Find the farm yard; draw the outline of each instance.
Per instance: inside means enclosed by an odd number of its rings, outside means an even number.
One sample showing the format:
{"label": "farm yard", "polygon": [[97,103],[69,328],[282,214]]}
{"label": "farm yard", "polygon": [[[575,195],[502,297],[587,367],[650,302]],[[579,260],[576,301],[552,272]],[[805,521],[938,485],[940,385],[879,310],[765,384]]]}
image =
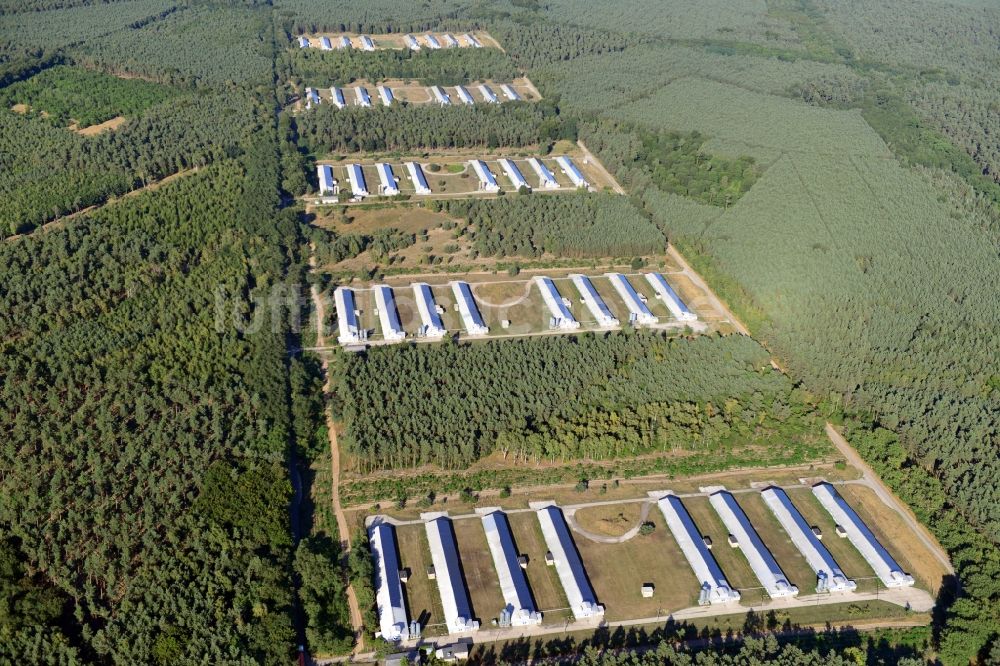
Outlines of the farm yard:
{"label": "farm yard", "polygon": [[[318,104],[352,106],[390,106],[394,104],[412,105],[443,104],[435,95],[432,87],[402,79],[389,79],[374,82],[358,80],[341,87],[318,87],[314,89],[320,100]],[[463,91],[459,93],[458,86],[439,86],[447,100],[447,105],[478,104],[505,104],[513,101],[536,102],[542,99],[537,89],[526,77],[518,77],[509,82],[489,80],[474,80],[462,85]],[[308,89],[306,94],[292,106],[299,112],[311,110]],[[368,94],[370,101],[362,103],[358,91],[360,87]],[[335,89],[340,91],[343,99],[335,99]],[[462,94],[468,94],[467,100]],[[382,88],[388,89],[383,93]]]}
{"label": "farm yard", "polygon": [[[450,33],[437,31],[417,31],[406,33],[365,34],[369,41],[363,39],[362,34],[345,32],[321,32],[304,34],[296,38],[296,46],[303,48],[337,49],[348,48],[363,50],[400,49],[412,49],[413,44],[423,49],[438,48],[501,48],[499,43],[486,31],[473,30]],[[346,37],[349,42],[349,47],[342,42],[341,37]],[[329,45],[324,45],[323,38],[329,39]],[[434,46],[429,41],[429,37],[434,38]],[[447,35],[454,38],[454,42],[446,38]],[[307,45],[302,44],[301,39],[306,39]],[[408,37],[413,37],[413,42],[409,42]]]}

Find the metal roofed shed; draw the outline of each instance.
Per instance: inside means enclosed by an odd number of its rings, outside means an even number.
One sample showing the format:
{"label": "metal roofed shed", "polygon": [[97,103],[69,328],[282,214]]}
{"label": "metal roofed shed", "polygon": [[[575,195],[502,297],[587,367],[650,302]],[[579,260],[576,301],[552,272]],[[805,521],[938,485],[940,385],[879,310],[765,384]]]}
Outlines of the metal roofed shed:
{"label": "metal roofed shed", "polygon": [[376,163],[376,169],[378,173],[380,181],[379,192],[385,196],[392,196],[400,194],[390,163]]}
{"label": "metal roofed shed", "polygon": [[411,50],[416,51],[420,51],[421,47],[415,37],[411,34],[406,34],[404,37],[404,41],[407,47]]}
{"label": "metal roofed shed", "polygon": [[658,323],[658,318],[650,312],[647,306],[641,299],[629,281],[622,273],[606,273],[613,287],[624,302],[630,313],[630,322],[639,325],[651,325]]}
{"label": "metal roofed shed", "polygon": [[348,178],[351,185],[352,195],[359,199],[369,196],[365,179],[361,166],[358,164],[348,164],[347,167]]}
{"label": "metal roofed shed", "polygon": [[489,331],[482,318],[472,293],[470,286],[467,282],[456,281],[451,283],[452,289],[455,296],[460,315],[467,333],[471,336],[477,336],[486,335]]}
{"label": "metal roofed shed", "polygon": [[307,87],[305,91],[306,99],[306,108],[308,109],[315,105],[319,105],[321,103],[321,99],[317,91],[312,88]]}
{"label": "metal roofed shed", "polygon": [[323,36],[320,41],[322,50],[332,50],[332,44],[329,38],[325,36]]}
{"label": "metal roofed shed", "polygon": [[482,521],[505,603],[512,626],[523,626],[541,623],[542,614],[536,611],[524,572],[520,565],[517,551],[506,514],[499,510],[493,510],[482,516]]}
{"label": "metal roofed shed", "polygon": [[682,321],[696,321],[698,316],[692,313],[675,292],[660,273],[646,273],[645,277],[647,281],[667,307],[675,318]]}
{"label": "metal roofed shed", "polygon": [[310,47],[310,43],[309,39],[304,36],[298,36],[298,43],[300,48],[306,48]]}
{"label": "metal roofed shed", "polygon": [[735,602],[741,598],[739,592],[731,587],[714,557],[706,546],[702,535],[688,513],[680,498],[673,494],[669,494],[656,501],[673,536],[701,585],[701,592],[699,600],[700,605]]}
{"label": "metal roofed shed", "polygon": [[581,295],[583,302],[602,328],[616,328],[620,326],[620,322],[612,313],[604,301],[594,287],[590,279],[585,275],[575,274],[570,276],[574,284]]}
{"label": "metal roofed shed", "polygon": [[378,308],[378,315],[384,339],[391,341],[399,341],[404,339],[406,334],[401,325],[396,308],[392,291],[388,285],[377,285],[373,287]]}
{"label": "metal roofed shed", "polygon": [[319,193],[321,196],[327,194],[337,194],[338,189],[334,179],[331,165],[321,164],[317,164],[317,176],[319,188]]}
{"label": "metal roofed shed", "polygon": [[352,48],[352,44],[349,37],[343,35],[338,38],[338,48],[344,49],[348,49]]}
{"label": "metal roofed shed", "polygon": [[421,166],[415,162],[406,162],[405,166],[413,183],[417,195],[429,195],[431,192]]}
{"label": "metal roofed shed", "polygon": [[425,40],[429,48],[435,50],[443,48],[440,43],[434,35],[427,33],[425,36]]}
{"label": "metal roofed shed", "polygon": [[790,583],[771,553],[759,536],[733,495],[727,491],[723,490],[711,494],[708,499],[726,527],[735,538],[758,580],[772,598],[795,596],[798,592],[798,588]]}
{"label": "metal roofed shed", "polygon": [[450,519],[443,513],[421,514],[426,521],[425,527],[432,560],[436,573],[436,581],[440,596],[446,625],[449,633],[459,633],[479,630],[479,622],[471,618],[471,606],[461,573],[456,542]]}
{"label": "metal roofed shed", "polygon": [[841,529],[845,532],[847,537],[868,563],[886,587],[902,587],[915,585],[914,578],[902,571],[900,566],[876,538],[869,528],[832,485],[826,482],[822,482],[813,486],[812,492]]}
{"label": "metal roofed shed", "polygon": [[605,609],[597,601],[589,582],[562,512],[557,506],[551,505],[535,510],[537,515],[546,545],[552,555],[555,568],[575,619],[579,620],[603,616]]}
{"label": "metal roofed shed", "polygon": [[420,334],[425,337],[443,337],[447,332],[438,313],[430,286],[425,283],[414,283],[412,287],[417,302],[418,310],[422,323]]}
{"label": "metal roofed shed", "polygon": [[361,86],[355,87],[355,92],[358,105],[364,107],[371,107],[372,105],[371,99],[369,94],[366,88]]}
{"label": "metal roofed shed", "polygon": [[379,95],[384,106],[391,106],[394,100],[394,96],[392,92],[391,88],[385,85],[377,85],[377,91]]}
{"label": "metal roofed shed", "polygon": [[451,104],[450,96],[446,93],[442,87],[436,85],[431,87],[432,94],[436,102],[442,106],[447,106]]}
{"label": "metal roofed shed", "polygon": [[534,279],[540,290],[544,301],[551,315],[550,328],[565,330],[574,330],[580,327],[579,322],[575,319],[556,288],[551,278],[544,276],[536,276]]}
{"label": "metal roofed shed", "polygon": [[498,104],[499,100],[496,95],[493,91],[489,86],[485,84],[479,85],[479,89],[484,98],[487,103]]}
{"label": "metal roofed shed", "polygon": [[498,161],[508,178],[511,182],[514,189],[518,190],[522,187],[530,189],[530,186],[524,178],[520,170],[512,160],[505,158],[498,159]]}
{"label": "metal roofed shed", "polygon": [[459,43],[457,39],[451,33],[447,33],[443,35],[444,44],[447,48],[451,48],[458,47]]}
{"label": "metal roofed shed", "polygon": [[822,543],[783,489],[775,487],[768,487],[761,492],[762,498],[809,565],[817,575],[816,592],[843,592],[856,590],[856,582],[847,578],[829,551]]}
{"label": "metal roofed shed", "polygon": [[479,189],[483,191],[493,193],[498,192],[500,188],[491,172],[485,162],[481,160],[470,160],[469,163],[473,168],[479,180]]}
{"label": "metal roofed shed", "polygon": [[456,85],[456,91],[461,101],[467,105],[474,105],[475,101],[469,92],[465,87],[461,85]]}
{"label": "metal roofed shed", "polygon": [[356,311],[354,294],[351,289],[344,287],[338,287],[335,291],[335,304],[337,313],[339,334],[338,341],[341,345],[355,344],[361,342],[364,336],[359,327]]}
{"label": "metal roofed shed", "polygon": [[361,35],[360,38],[362,50],[369,51],[375,51],[375,45],[373,41],[370,36],[365,35]]}
{"label": "metal roofed shed", "polygon": [[531,156],[527,161],[539,178],[540,183],[540,187],[547,189],[557,189],[560,187],[553,173],[537,158]]}
{"label": "metal roofed shed", "polygon": [[382,638],[390,642],[409,639],[408,625],[401,582],[399,576],[399,563],[396,553],[395,531],[392,525],[382,522],[376,522],[369,529],[369,543],[374,563],[377,610]]}
{"label": "metal roofed shed", "polygon": [[572,160],[566,155],[556,157],[556,161],[562,170],[570,179],[576,188],[590,188],[589,182],[585,179]]}
{"label": "metal roofed shed", "polygon": [[521,101],[522,99],[520,95],[516,91],[510,84],[501,84],[500,88],[503,94],[511,101]]}
{"label": "metal roofed shed", "polygon": [[482,44],[475,37],[469,33],[464,33],[463,37],[468,45],[472,47],[478,48],[482,48]]}
{"label": "metal roofed shed", "polygon": [[334,106],[335,106],[339,109],[342,109],[346,107],[346,101],[341,88],[337,87],[331,87],[331,100]]}

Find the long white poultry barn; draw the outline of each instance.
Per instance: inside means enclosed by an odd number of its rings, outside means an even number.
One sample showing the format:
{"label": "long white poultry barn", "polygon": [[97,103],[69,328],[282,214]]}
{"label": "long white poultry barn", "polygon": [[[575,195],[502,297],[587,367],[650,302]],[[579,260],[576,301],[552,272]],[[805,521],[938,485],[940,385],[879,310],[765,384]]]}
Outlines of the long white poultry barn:
{"label": "long white poultry barn", "polygon": [[795,506],[786,492],[779,487],[770,487],[763,490],[761,494],[764,501],[817,576],[816,592],[844,592],[856,590],[856,582],[847,578],[829,551],[812,530],[810,525]]}
{"label": "long white poultry barn", "polygon": [[412,161],[404,163],[415,188],[416,194],[421,195],[430,195],[431,191],[427,182],[421,166],[417,163]]}
{"label": "long white poultry barn", "polygon": [[645,277],[647,281],[662,301],[663,301],[674,317],[682,321],[693,321],[697,320],[697,316],[692,312],[688,308],[671,287],[660,273],[646,273]]}
{"label": "long white poultry barn", "polygon": [[450,96],[446,93],[444,89],[436,85],[431,87],[431,91],[436,103],[442,106],[449,106],[451,102]]}
{"label": "long white poultry barn", "polygon": [[556,288],[551,278],[544,276],[535,276],[535,280],[541,292],[544,301],[551,315],[550,328],[565,330],[573,330],[580,328],[580,323],[575,319]]}
{"label": "long white poultry barn", "polygon": [[455,36],[450,33],[443,34],[444,43],[447,48],[451,48],[458,47],[459,43]]}
{"label": "long white poultry barn", "polygon": [[404,37],[404,41],[407,47],[411,50],[420,52],[421,48],[416,38],[411,34],[406,34]]}
{"label": "long white poultry barn", "polygon": [[590,184],[583,176],[574,163],[568,156],[560,156],[555,159],[562,170],[570,179],[577,188],[589,188]]}
{"label": "long white poultry barn", "polygon": [[318,93],[315,89],[307,87],[305,91],[306,99],[306,108],[309,109],[313,106],[321,104],[321,99]]}
{"label": "long white poultry barn", "polygon": [[464,33],[463,37],[469,46],[477,48],[482,48],[482,44],[472,35],[468,33]]}
{"label": "long white poultry barn", "polygon": [[394,100],[394,96],[392,92],[391,88],[385,85],[378,85],[377,88],[378,93],[384,106],[391,106]]}
{"label": "long white poultry barn", "polygon": [[351,185],[352,195],[356,198],[363,198],[369,196],[365,179],[362,167],[358,164],[347,164],[348,179]]}
{"label": "long white poultry barn", "polygon": [[493,91],[489,86],[485,84],[479,85],[479,89],[484,98],[485,102],[492,104],[498,104],[499,100],[496,95]]}
{"label": "long white poultry barn", "polygon": [[342,89],[338,87],[331,87],[331,100],[334,106],[335,106],[339,109],[344,109],[346,106],[346,101]]}
{"label": "long white poultry barn", "polygon": [[456,85],[456,91],[460,99],[464,104],[469,105],[474,105],[475,101],[473,97],[465,87],[461,85]]}
{"label": "long white poultry barn", "polygon": [[343,49],[348,49],[353,48],[350,38],[345,35],[343,35],[338,38],[338,48]]}
{"label": "long white poultry barn", "polygon": [[540,183],[540,187],[547,189],[557,189],[560,187],[553,173],[537,158],[532,157],[527,160],[529,164],[535,172],[539,179]]}
{"label": "long white poultry barn", "polygon": [[298,36],[298,43],[301,48],[310,48],[310,43],[309,39],[304,36]]}
{"label": "long white poultry barn", "polygon": [[361,35],[360,39],[362,50],[367,51],[374,51],[376,47],[374,42],[370,36],[366,35]]}
{"label": "long white poultry barn", "polygon": [[477,336],[486,335],[489,331],[482,318],[468,283],[460,281],[451,282],[452,289],[466,332],[471,336]]}
{"label": "long white poultry barn", "polygon": [[380,194],[387,196],[399,195],[399,191],[391,165],[387,163],[377,163],[376,166],[380,181]]}
{"label": "long white poultry barn", "polygon": [[460,568],[455,538],[450,519],[444,514],[422,514],[427,518],[425,525],[436,581],[441,599],[445,622],[449,633],[459,633],[479,630],[479,622],[471,618],[471,606]]}
{"label": "long white poultry barn", "polygon": [[761,539],[733,495],[725,490],[715,492],[709,496],[709,501],[722,520],[728,531],[732,534],[761,584],[771,598],[788,597],[798,595],[798,588],[791,584],[775,559]]}
{"label": "long white poultry barn", "polygon": [[442,337],[447,333],[437,309],[430,286],[425,283],[414,283],[412,286],[422,324],[420,334],[425,337],[438,338]]}
{"label": "long white poultry barn", "polygon": [[325,164],[319,164],[317,167],[317,176],[320,195],[329,194],[337,194],[337,189],[334,181],[332,167]]}
{"label": "long white poultry barn", "polygon": [[509,100],[514,101],[520,101],[523,99],[521,97],[511,85],[507,84],[502,84],[500,87],[502,92]]}
{"label": "long white poultry barn", "polygon": [[701,591],[699,603],[703,605],[734,602],[740,599],[740,593],[731,587],[714,557],[706,546],[702,535],[688,513],[680,498],[671,493],[659,499],[657,503],[673,536],[701,585]]}
{"label": "long white poultry barn", "polygon": [[371,108],[372,104],[371,98],[366,88],[362,86],[355,87],[355,93],[358,106]]}
{"label": "long white poultry barn", "polygon": [[440,43],[434,35],[427,33],[424,37],[427,44],[429,48],[435,50],[443,48]]}
{"label": "long white poultry barn", "polygon": [[337,314],[339,334],[338,341],[341,345],[355,344],[361,342],[362,336],[358,323],[355,304],[354,294],[351,289],[344,287],[338,287],[335,291],[335,303]]}
{"label": "long white poultry barn", "polygon": [[479,180],[479,190],[494,193],[500,190],[499,186],[496,181],[494,176],[486,164],[481,160],[470,160],[469,163],[473,168],[476,173]]}
{"label": "long white poultry barn", "polygon": [[552,554],[555,568],[575,619],[579,620],[601,616],[605,613],[604,607],[597,603],[595,594],[590,586],[582,563],[570,534],[562,512],[555,504],[535,510],[537,515],[548,551]]}
{"label": "long white poultry barn", "polygon": [[381,635],[386,640],[392,642],[409,639],[409,631],[396,551],[395,531],[392,525],[380,521],[369,528],[369,542],[375,567],[375,582],[377,609]]}
{"label": "long white poultry barn", "polygon": [[512,160],[505,158],[498,159],[498,161],[511,183],[514,189],[518,190],[523,187],[530,189],[530,186],[523,176],[520,170]]}
{"label": "long white poultry barn", "polygon": [[406,334],[401,325],[394,301],[393,293],[390,287],[386,285],[377,285],[373,287],[378,309],[378,314],[384,339],[391,341],[400,341],[404,339]]}
{"label": "long white poultry barn", "polygon": [[328,51],[333,49],[332,44],[329,38],[325,36],[322,36],[320,42],[321,46],[321,50]]}
{"label": "long white poultry barn", "polygon": [[505,513],[499,510],[494,510],[482,516],[482,522],[506,606],[506,610],[510,617],[512,626],[523,626],[540,623],[543,617],[535,608],[526,577],[518,561],[519,554],[516,548],[510,526]]}
{"label": "long white poultry barn", "polygon": [[579,274],[575,274],[570,276],[580,294],[585,305],[594,317],[600,327],[605,328],[616,328],[620,326],[620,321],[615,317],[597,291],[589,277]]}
{"label": "long white poultry barn", "polygon": [[876,538],[864,522],[830,483],[822,482],[813,486],[812,491],[826,510],[846,533],[847,537],[872,568],[886,587],[897,587],[912,586],[915,582],[912,576],[903,572],[900,566]]}
{"label": "long white poultry barn", "polygon": [[657,324],[658,320],[651,312],[625,276],[619,273],[606,273],[613,287],[624,302],[630,313],[630,319],[634,324],[645,325]]}

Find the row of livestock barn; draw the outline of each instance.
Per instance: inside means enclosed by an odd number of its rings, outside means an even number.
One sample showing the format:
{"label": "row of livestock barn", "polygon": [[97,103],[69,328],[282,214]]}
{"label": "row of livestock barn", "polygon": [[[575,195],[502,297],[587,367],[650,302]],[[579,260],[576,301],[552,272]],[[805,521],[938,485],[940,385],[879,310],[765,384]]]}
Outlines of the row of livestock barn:
{"label": "row of livestock barn", "polygon": [[[361,324],[361,314],[354,289],[342,286],[335,289],[334,296],[338,325],[338,342],[343,345],[359,345],[369,339],[368,329]],[[431,285],[419,281],[410,285],[420,322],[416,337],[440,339],[450,332],[441,319],[446,310],[435,300]],[[533,280],[548,311],[548,330],[573,331],[581,328],[581,323],[570,310],[572,301],[561,294],[552,278],[537,275]],[[469,283],[462,281],[449,282],[454,302],[454,309],[460,317],[465,335],[477,337],[489,334],[490,330],[486,324]],[[373,293],[382,337],[385,341],[400,342],[408,337],[401,321],[393,289],[387,285],[375,285],[370,288]],[[591,277],[575,273],[569,278],[579,293],[580,301],[599,329],[621,328],[621,323],[595,288]],[[627,276],[620,273],[608,273],[603,276],[611,283],[629,311],[630,323],[635,326],[656,325],[660,319],[649,310],[648,301],[635,290]],[[653,272],[643,275],[646,281],[676,321],[693,322],[698,319],[660,273]]]}
{"label": "row of livestock barn", "polygon": [[[463,34],[458,37],[450,33],[445,33],[439,36],[429,33],[422,35],[405,34],[402,39],[406,47],[412,51],[420,51],[424,48],[434,50],[465,47],[470,48],[482,48],[483,44],[475,36],[470,33]],[[353,37],[344,34],[333,37],[323,36],[311,39],[303,35],[297,38],[299,48],[318,48],[325,51],[344,49],[358,48],[364,51],[374,51],[380,48],[387,48],[380,45],[369,35],[360,35]]]}
{"label": "row of livestock barn", "polygon": [[[428,100],[441,106],[452,106],[456,97],[463,104],[469,106],[479,103],[498,104],[505,100],[510,102],[523,101],[521,94],[510,84],[499,84],[502,96],[497,94],[490,85],[484,83],[474,86],[480,100],[465,85],[445,86],[434,85],[427,88]],[[353,102],[349,102],[343,88],[334,86],[329,89],[329,103],[337,109],[343,109],[349,106],[368,108],[373,107],[372,97],[367,87],[359,85],[348,88],[353,91]],[[304,99],[306,110],[325,103],[324,98],[319,89],[306,86]],[[376,86],[376,91],[383,106],[390,107],[398,101],[391,86],[383,84]]]}
{"label": "row of livestock barn", "polygon": [[[528,562],[515,542],[507,514],[499,508],[477,509],[505,604],[498,612],[498,627],[518,627],[542,623],[544,609],[536,608],[525,572]],[[392,642],[419,638],[424,628],[408,615],[403,590],[409,576],[424,573],[400,570],[394,521],[379,515],[368,520],[369,542],[374,563],[377,609],[381,637]],[[444,512],[421,514],[432,563],[425,574],[435,581],[448,634],[476,632],[481,621],[472,617],[469,591],[465,586],[452,519]],[[596,598],[564,514],[555,503],[543,502],[517,512],[534,511],[547,549],[545,564],[554,568],[575,621],[602,619],[605,609]],[[686,509],[682,497],[669,492],[655,500],[673,536],[700,584],[699,601],[700,605],[731,604],[740,601],[741,593],[730,585],[712,553],[710,539],[704,537]],[[816,575],[816,593],[849,593],[855,590],[856,582],[847,578],[829,551],[783,489],[773,486],[760,491],[764,501]],[[772,598],[791,597],[799,593],[768,550],[732,493],[722,489],[711,493],[708,500],[729,532],[730,546],[740,549],[765,592]],[[914,579],[904,572],[864,522],[830,483],[822,482],[812,486],[812,493],[837,524],[837,535],[849,540],[872,568],[884,586],[890,588],[914,585]]]}

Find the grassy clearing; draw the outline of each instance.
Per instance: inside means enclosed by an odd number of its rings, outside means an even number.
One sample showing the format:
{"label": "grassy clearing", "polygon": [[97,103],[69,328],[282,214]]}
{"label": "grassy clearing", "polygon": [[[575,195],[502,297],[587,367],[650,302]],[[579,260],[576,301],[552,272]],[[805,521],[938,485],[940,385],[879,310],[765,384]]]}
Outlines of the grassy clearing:
{"label": "grassy clearing", "polygon": [[623,535],[638,524],[642,505],[637,503],[626,504],[604,505],[585,508],[577,510],[575,514],[576,520],[583,529],[598,534],[615,537]]}
{"label": "grassy clearing", "polygon": [[481,520],[475,518],[453,521],[461,564],[471,601],[473,615],[486,627],[492,619],[498,617],[505,604],[496,571]]}
{"label": "grassy clearing", "polygon": [[572,619],[572,614],[568,609],[568,601],[553,567],[545,565],[546,546],[534,511],[508,515],[514,539],[519,551],[528,556],[529,562],[526,570],[526,574],[537,609],[543,613],[543,622],[548,623]]}
{"label": "grassy clearing", "polygon": [[765,545],[777,561],[789,582],[798,587],[801,595],[814,593],[816,577],[813,571],[758,493],[744,493],[736,496],[739,503]]}
{"label": "grassy clearing", "polygon": [[435,581],[427,579],[426,568],[432,564],[424,524],[402,526],[395,528],[400,558],[400,566],[404,569],[410,569],[411,573],[408,581],[404,586],[408,614],[411,620],[419,620],[425,635],[431,636],[446,633],[439,593]]}

